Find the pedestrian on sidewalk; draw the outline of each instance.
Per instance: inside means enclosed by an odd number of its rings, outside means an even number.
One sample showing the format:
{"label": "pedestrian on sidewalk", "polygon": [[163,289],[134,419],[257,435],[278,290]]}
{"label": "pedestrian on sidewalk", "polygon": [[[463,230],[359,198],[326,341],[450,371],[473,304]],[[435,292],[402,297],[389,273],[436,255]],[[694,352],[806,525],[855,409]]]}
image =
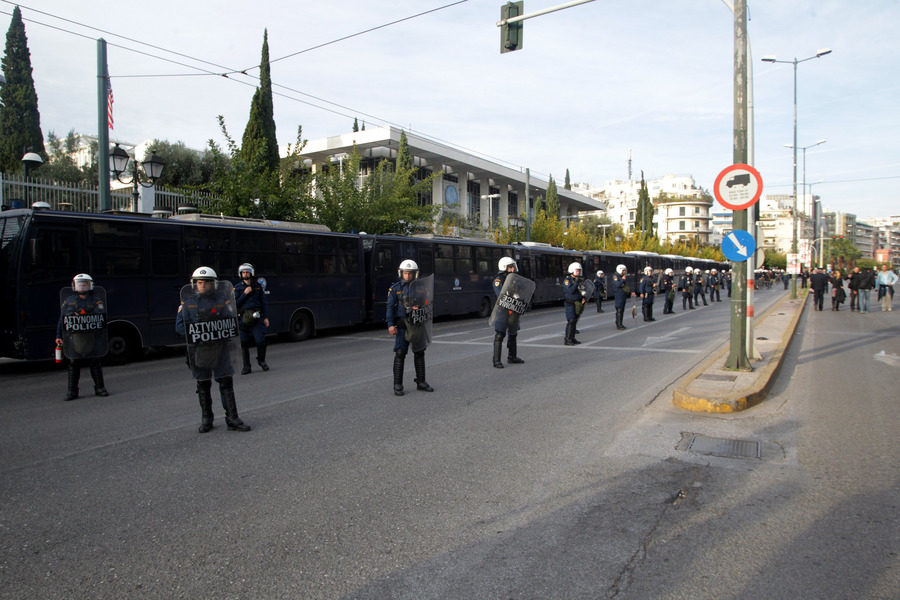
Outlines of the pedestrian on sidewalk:
{"label": "pedestrian on sidewalk", "polygon": [[839,311],[840,304],[844,302],[846,298],[846,293],[843,284],[844,278],[843,278],[840,270],[835,270],[832,274],[830,281],[832,288],[832,311]]}
{"label": "pedestrian on sidewalk", "polygon": [[898,277],[893,271],[889,269],[887,264],[882,264],[881,271],[878,275],[876,281],[878,288],[878,299],[881,303],[882,311],[892,311],[893,285],[897,282]]}
{"label": "pedestrian on sidewalk", "polygon": [[870,297],[871,291],[875,286],[875,275],[871,269],[867,267],[862,271],[859,283],[859,311],[864,314],[869,312]]}
{"label": "pedestrian on sidewalk", "polygon": [[829,280],[827,276],[821,268],[818,268],[810,277],[810,286],[813,291],[814,297],[813,303],[815,311],[823,311],[824,297],[828,284]]}

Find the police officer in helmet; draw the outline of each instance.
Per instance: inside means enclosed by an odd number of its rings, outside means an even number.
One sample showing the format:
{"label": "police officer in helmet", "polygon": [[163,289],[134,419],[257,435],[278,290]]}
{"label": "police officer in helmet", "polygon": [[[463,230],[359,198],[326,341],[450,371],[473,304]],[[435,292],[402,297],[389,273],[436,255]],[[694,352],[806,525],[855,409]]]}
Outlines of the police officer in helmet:
{"label": "police officer in helmet", "polygon": [[579,284],[582,282],[582,265],[577,262],[573,262],[567,268],[568,273],[564,280],[564,295],[567,324],[564,341],[565,345],[576,345],[582,343],[575,338],[578,318],[583,311],[584,305],[588,299],[584,297],[584,293]]}
{"label": "police officer in helmet", "polygon": [[[400,280],[392,285],[388,292],[386,312],[386,321],[389,333],[395,336],[393,371],[394,380],[393,389],[395,395],[400,396],[404,395],[403,384],[403,376],[405,360],[411,343],[406,339],[407,324],[405,320],[408,315],[405,299],[410,296],[410,284],[418,278],[419,268],[415,261],[407,259],[402,261],[398,269]],[[435,391],[427,382],[425,376],[425,366],[424,349],[414,352],[414,362],[416,377],[417,390],[428,392]]]}
{"label": "police officer in helmet", "polygon": [[241,374],[247,374],[251,373],[250,356],[250,342],[255,342],[257,350],[256,360],[259,366],[266,372],[270,368],[266,361],[266,331],[269,326],[268,311],[266,292],[261,283],[255,276],[255,271],[253,265],[249,263],[244,263],[237,269],[241,282],[235,285],[234,291],[238,313],[239,330],[243,364]]}
{"label": "police officer in helmet", "polygon": [[228,429],[243,432],[250,431],[251,427],[243,422],[238,414],[233,383],[232,349],[234,337],[222,334],[226,327],[209,328],[220,335],[215,341],[206,343],[194,341],[188,334],[191,327],[210,323],[234,327],[235,309],[234,304],[233,287],[225,280],[220,287],[216,272],[212,268],[203,266],[196,269],[192,274],[190,289],[186,285],[182,292],[182,302],[179,307],[175,325],[176,332],[187,337],[188,345],[188,363],[197,382],[196,386],[202,417],[199,433],[205,433],[213,429],[213,419],[211,387],[213,378],[218,383],[223,406],[226,413],[226,424]]}
{"label": "police officer in helmet", "polygon": [[[517,356],[517,333],[519,329],[519,324],[517,318],[513,323],[506,319],[495,326],[495,336],[493,346],[493,367],[498,368],[504,368],[501,357],[503,340],[507,334],[508,364],[521,364],[525,361]],[[517,265],[514,259],[510,257],[502,257],[498,263],[499,271],[493,282],[493,291],[498,299],[509,274],[517,272]]]}
{"label": "police officer in helmet", "polygon": [[[67,295],[62,304],[60,317],[56,333],[56,342],[58,346],[63,346],[63,333],[65,317],[75,315],[106,315],[106,309],[103,301],[103,297],[94,293],[94,283],[92,277],[86,273],[81,273],[74,276],[71,288],[74,293]],[[105,353],[105,349],[100,355],[87,351],[68,355],[70,358],[67,369],[67,391],[64,401],[70,401],[78,398],[79,392],[78,386],[80,378],[81,366],[88,366],[94,383],[95,395],[103,397],[110,396],[105,387],[100,356]],[[87,335],[90,342],[93,347],[93,334],[78,333],[82,336]],[[71,358],[80,355],[84,358]]]}

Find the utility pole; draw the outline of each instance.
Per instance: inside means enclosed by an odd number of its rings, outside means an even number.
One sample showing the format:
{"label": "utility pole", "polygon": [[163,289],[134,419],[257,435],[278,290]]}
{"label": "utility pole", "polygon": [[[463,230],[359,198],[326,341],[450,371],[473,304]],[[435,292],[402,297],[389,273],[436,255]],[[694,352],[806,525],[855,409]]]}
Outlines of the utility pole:
{"label": "utility pole", "polygon": [[[748,157],[747,79],[746,0],[734,0],[734,131],[733,164],[745,164]],[[730,352],[725,364],[726,369],[752,371],[747,351],[747,330],[746,326],[747,306],[747,261],[733,262]],[[747,209],[733,211],[733,230],[747,230],[749,221]]]}
{"label": "utility pole", "polygon": [[107,50],[106,41],[102,38],[98,38],[97,43],[98,136],[98,184],[99,188],[98,212],[110,210],[111,204],[109,154],[109,129],[108,114],[109,80],[107,62]]}

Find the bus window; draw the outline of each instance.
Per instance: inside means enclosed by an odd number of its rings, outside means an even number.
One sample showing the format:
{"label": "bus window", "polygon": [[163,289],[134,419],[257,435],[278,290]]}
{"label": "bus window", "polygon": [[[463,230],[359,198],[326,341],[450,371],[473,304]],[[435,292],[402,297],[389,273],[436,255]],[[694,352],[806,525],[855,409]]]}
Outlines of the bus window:
{"label": "bus window", "polygon": [[128,275],[140,275],[144,273],[143,262],[143,229],[141,223],[100,221],[94,222],[88,221],[87,226],[87,246],[89,265],[87,270],[95,276]]}
{"label": "bus window", "polygon": [[472,256],[472,247],[470,246],[461,245],[456,247],[457,253],[455,271],[458,274],[465,274],[474,275],[474,266]]}
{"label": "bus window", "polygon": [[281,274],[311,274],[314,272],[315,264],[313,248],[313,239],[309,236],[289,234],[281,234]]}
{"label": "bus window", "polygon": [[339,255],[341,260],[339,272],[346,274],[358,274],[360,270],[359,259],[359,252],[357,238],[338,238]]}
{"label": "bus window", "polygon": [[78,255],[78,232],[74,230],[46,229],[42,227],[35,235],[31,241],[31,252],[30,263],[33,281],[42,281],[48,279],[59,279],[68,280],[75,271],[84,270],[83,265],[79,264]]}
{"label": "bus window", "polygon": [[449,244],[436,244],[434,252],[435,260],[435,275],[452,275],[456,272],[454,271],[453,250],[453,246]]}
{"label": "bus window", "polygon": [[[270,231],[251,231],[241,230],[236,232],[235,247],[237,252],[235,259],[240,263],[248,262],[253,265],[257,275],[275,274],[276,270],[275,246],[276,242],[274,233]],[[238,265],[233,265],[231,271],[236,272]]]}
{"label": "bus window", "polygon": [[179,272],[180,255],[177,240],[165,239],[152,239],[150,243],[150,255],[151,267],[150,274],[156,276],[177,276]]}
{"label": "bus window", "polygon": [[231,241],[233,231],[229,229],[221,229],[194,227],[186,227],[184,232],[186,265],[189,272],[200,266],[207,266],[212,268],[224,278],[226,274],[230,274],[235,266],[231,254],[232,245]]}
{"label": "bus window", "polygon": [[480,275],[492,275],[496,273],[494,267],[497,261],[491,261],[491,249],[486,247],[476,247],[476,272]]}

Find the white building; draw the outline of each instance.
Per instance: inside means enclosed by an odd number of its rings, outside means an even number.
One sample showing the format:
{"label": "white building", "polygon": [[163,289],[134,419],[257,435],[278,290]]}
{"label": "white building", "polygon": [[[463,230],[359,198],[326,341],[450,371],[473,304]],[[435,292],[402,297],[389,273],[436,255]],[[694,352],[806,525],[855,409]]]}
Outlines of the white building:
{"label": "white building", "polygon": [[[428,173],[442,173],[442,177],[434,178],[430,197],[423,200],[442,208],[436,220],[450,219],[467,228],[498,226],[525,226],[526,192],[530,202],[529,218],[533,218],[538,199],[546,198],[548,182],[521,171],[501,165],[435,141],[407,132],[407,142],[414,166]],[[314,173],[327,165],[338,164],[355,150],[362,158],[360,168],[363,174],[383,160],[396,160],[402,130],[391,126],[375,128],[309,141],[300,155],[311,162]],[[601,202],[557,184],[561,217],[578,214],[583,211],[602,211],[606,206]]]}

